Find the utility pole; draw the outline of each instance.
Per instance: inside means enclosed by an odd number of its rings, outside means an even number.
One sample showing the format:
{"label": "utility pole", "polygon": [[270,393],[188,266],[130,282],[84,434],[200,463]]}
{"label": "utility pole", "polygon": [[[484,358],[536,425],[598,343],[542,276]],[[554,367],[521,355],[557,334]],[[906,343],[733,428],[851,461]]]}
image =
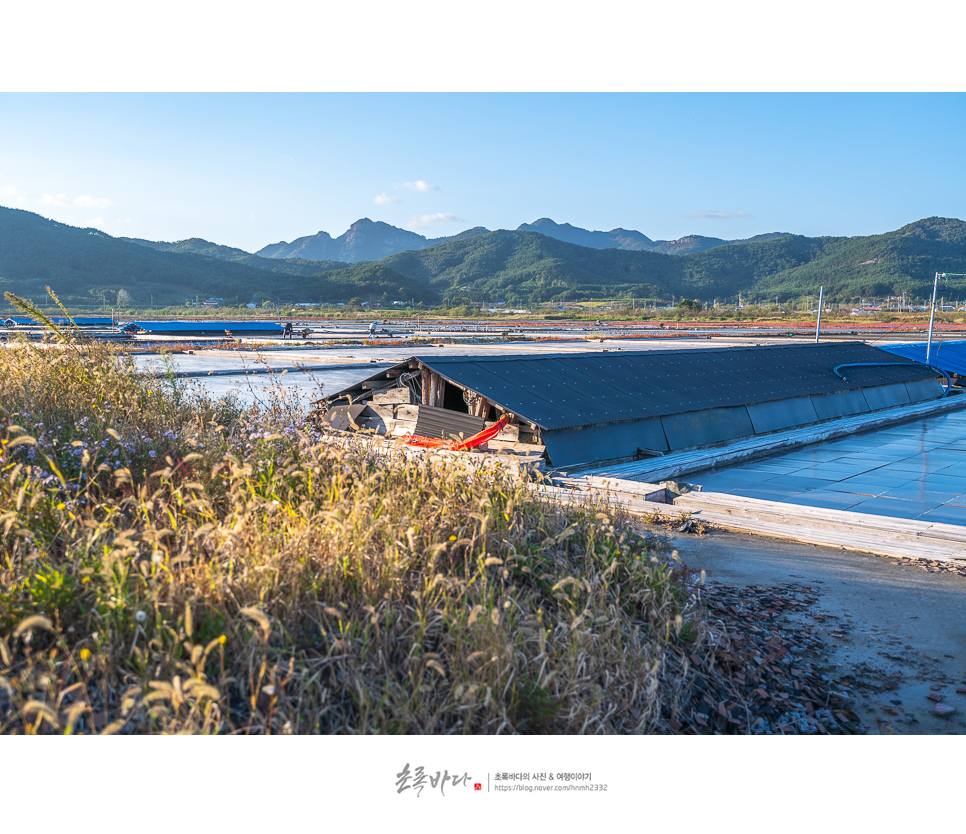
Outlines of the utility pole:
{"label": "utility pole", "polygon": [[935,272],[934,287],[932,296],[931,311],[928,333],[926,357],[926,363],[928,366],[931,362],[931,347],[933,335],[935,312],[938,283],[941,273]]}
{"label": "utility pole", "polygon": [[816,344],[818,344],[820,339],[820,331],[822,315],[823,305],[824,286],[821,285],[818,306],[818,313],[815,340]]}

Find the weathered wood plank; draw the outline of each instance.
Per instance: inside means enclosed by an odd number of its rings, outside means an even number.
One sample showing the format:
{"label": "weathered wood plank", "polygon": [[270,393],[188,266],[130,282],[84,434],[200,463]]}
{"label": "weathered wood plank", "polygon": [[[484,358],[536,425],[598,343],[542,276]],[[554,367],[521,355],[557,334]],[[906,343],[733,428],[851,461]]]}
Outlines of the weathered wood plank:
{"label": "weathered wood plank", "polygon": [[393,387],[380,390],[373,395],[372,402],[380,404],[392,403],[411,404],[413,401],[413,396],[411,390],[407,387]]}
{"label": "weathered wood plank", "polygon": [[532,454],[542,456],[545,452],[545,446],[539,444],[521,443],[510,441],[502,441],[498,438],[490,440],[486,444],[487,450],[509,451]]}
{"label": "weathered wood plank", "polygon": [[939,524],[920,520],[896,519],[838,510],[829,510],[715,493],[692,492],[675,498],[673,505],[665,505],[644,499],[648,485],[614,479],[568,479],[568,486],[541,486],[542,494],[573,502],[598,500],[607,506],[619,507],[634,514],[673,517],[682,513],[692,513],[694,519],[723,529],[861,552],[910,558],[926,558],[959,562],[966,561],[966,530],[958,525]]}

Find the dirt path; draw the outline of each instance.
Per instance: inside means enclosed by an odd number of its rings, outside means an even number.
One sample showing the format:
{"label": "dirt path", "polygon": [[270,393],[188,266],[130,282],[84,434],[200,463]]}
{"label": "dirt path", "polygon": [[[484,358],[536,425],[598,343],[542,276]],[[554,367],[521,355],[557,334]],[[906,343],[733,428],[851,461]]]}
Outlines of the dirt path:
{"label": "dirt path", "polygon": [[[966,576],[943,572],[931,572],[896,560],[716,531],[703,537],[675,533],[671,540],[684,564],[695,570],[705,570],[708,583],[769,586],[804,585],[812,588],[819,601],[804,611],[786,615],[790,621],[806,622],[825,647],[815,661],[829,667],[829,677],[836,680],[868,733],[925,734],[966,734],[966,694],[956,693],[957,687],[966,687]],[[931,694],[957,710],[947,718],[935,715]]]}

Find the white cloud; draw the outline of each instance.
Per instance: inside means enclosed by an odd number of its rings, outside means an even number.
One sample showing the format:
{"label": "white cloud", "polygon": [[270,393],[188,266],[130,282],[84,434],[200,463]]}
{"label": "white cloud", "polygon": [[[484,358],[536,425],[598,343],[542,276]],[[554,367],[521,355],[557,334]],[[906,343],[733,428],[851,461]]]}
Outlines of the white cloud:
{"label": "white cloud", "polygon": [[385,193],[381,193],[373,199],[373,203],[380,205],[395,203],[400,203],[400,198],[396,196],[390,196]]}
{"label": "white cloud", "polygon": [[700,219],[726,219],[752,217],[751,215],[743,211],[729,212],[711,209],[701,211],[688,214],[684,217]]}
{"label": "white cloud", "polygon": [[95,198],[85,194],[74,198],[72,204],[75,206],[87,208],[107,208],[114,204],[109,198]]}
{"label": "white cloud", "polygon": [[40,197],[39,204],[43,206],[64,207],[70,205],[70,199],[63,193],[55,195],[45,193]]}
{"label": "white cloud", "polygon": [[425,214],[411,220],[408,225],[410,229],[415,229],[440,222],[453,222],[461,220],[454,213],[448,213],[438,212],[434,214]]}
{"label": "white cloud", "polygon": [[86,194],[71,198],[64,193],[54,194],[45,193],[41,197],[38,204],[42,206],[59,207],[74,206],[84,208],[105,208],[113,205],[112,201],[108,198],[95,198]]}
{"label": "white cloud", "polygon": [[431,184],[423,180],[415,180],[417,181],[403,183],[402,188],[420,192],[424,192],[440,190],[439,186]]}
{"label": "white cloud", "polygon": [[100,216],[87,220],[87,226],[96,228],[102,226],[105,222],[104,218]]}

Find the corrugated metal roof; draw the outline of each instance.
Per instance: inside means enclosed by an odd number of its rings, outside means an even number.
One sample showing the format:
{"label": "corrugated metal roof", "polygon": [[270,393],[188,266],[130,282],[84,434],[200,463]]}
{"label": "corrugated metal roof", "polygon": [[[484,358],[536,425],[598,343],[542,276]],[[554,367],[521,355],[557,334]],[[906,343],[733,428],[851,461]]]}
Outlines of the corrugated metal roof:
{"label": "corrugated metal roof", "polygon": [[418,411],[418,416],[412,433],[419,436],[425,437],[446,439],[472,436],[485,428],[485,422],[483,418],[446,409],[426,406],[421,406]]}
{"label": "corrugated metal roof", "polygon": [[414,357],[447,379],[480,394],[502,407],[546,429],[598,424],[834,392],[927,378],[935,374],[910,360],[909,367],[855,367],[843,369],[845,381],[833,373],[834,367],[848,363],[905,362],[902,358],[861,342],[656,351],[635,351],[499,356]]}
{"label": "corrugated metal roof", "polygon": [[[966,376],[966,341],[962,340],[933,342],[932,347],[930,365],[948,372]],[[881,345],[882,349],[898,356],[904,357],[922,363],[926,363],[926,342],[901,344],[887,344]]]}

